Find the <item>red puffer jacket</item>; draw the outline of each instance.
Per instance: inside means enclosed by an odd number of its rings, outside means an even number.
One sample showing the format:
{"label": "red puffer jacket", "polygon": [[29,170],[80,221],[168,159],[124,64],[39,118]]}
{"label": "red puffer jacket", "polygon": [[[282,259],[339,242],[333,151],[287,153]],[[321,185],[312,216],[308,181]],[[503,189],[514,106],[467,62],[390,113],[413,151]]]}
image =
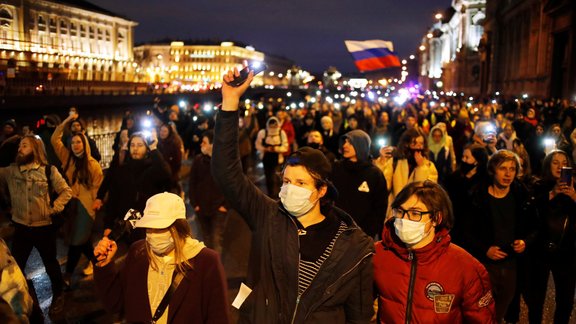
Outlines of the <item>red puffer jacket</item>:
{"label": "red puffer jacket", "polygon": [[463,249],[450,243],[450,237],[445,229],[436,234],[434,241],[422,248],[415,250],[408,250],[395,234],[393,222],[388,221],[383,232],[383,240],[374,244],[376,252],[373,260],[375,283],[378,293],[379,319],[380,323],[496,323],[494,316],[494,304],[489,276],[483,265]]}

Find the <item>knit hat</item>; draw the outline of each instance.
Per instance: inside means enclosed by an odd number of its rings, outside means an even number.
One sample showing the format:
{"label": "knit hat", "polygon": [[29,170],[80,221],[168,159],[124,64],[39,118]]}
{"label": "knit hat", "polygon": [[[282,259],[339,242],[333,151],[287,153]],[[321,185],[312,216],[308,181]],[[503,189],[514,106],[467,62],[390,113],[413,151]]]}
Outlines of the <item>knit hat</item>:
{"label": "knit hat", "polygon": [[365,132],[361,130],[353,130],[343,135],[340,139],[340,146],[341,148],[347,138],[354,148],[358,161],[368,161],[370,158],[370,152],[371,140],[369,135]]}
{"label": "knit hat", "polygon": [[147,200],[145,209],[142,218],[136,222],[135,227],[138,228],[143,228],[162,229],[167,228],[173,224],[178,219],[186,219],[186,210],[184,202],[178,195],[167,192],[157,194],[151,197]]}

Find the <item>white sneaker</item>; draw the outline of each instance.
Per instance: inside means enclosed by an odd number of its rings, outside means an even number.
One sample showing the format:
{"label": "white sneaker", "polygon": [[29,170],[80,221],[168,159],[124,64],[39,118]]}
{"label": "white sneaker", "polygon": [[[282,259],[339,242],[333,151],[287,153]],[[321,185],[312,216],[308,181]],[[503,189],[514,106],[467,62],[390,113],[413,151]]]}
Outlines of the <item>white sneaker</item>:
{"label": "white sneaker", "polygon": [[83,275],[88,276],[92,275],[93,273],[93,267],[92,262],[89,261],[87,265],[82,271]]}

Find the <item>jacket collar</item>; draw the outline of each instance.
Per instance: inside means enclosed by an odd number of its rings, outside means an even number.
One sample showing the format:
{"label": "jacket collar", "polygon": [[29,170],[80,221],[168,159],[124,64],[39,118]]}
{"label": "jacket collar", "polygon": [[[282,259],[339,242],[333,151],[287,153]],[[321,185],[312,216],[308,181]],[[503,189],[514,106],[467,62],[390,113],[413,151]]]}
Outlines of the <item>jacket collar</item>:
{"label": "jacket collar", "polygon": [[20,172],[25,172],[31,170],[35,170],[39,168],[40,168],[41,165],[40,164],[36,162],[32,162],[24,165],[20,165],[19,168]]}

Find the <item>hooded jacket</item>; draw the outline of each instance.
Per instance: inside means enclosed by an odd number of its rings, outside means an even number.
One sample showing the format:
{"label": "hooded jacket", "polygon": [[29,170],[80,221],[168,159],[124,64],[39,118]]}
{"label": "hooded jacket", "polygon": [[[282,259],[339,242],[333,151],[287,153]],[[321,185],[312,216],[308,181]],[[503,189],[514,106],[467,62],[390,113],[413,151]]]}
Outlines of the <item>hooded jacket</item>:
{"label": "hooded jacket", "polygon": [[385,226],[382,241],[374,243],[376,252],[373,260],[375,281],[378,297],[378,323],[496,323],[494,306],[489,275],[481,263],[460,247],[450,243],[450,237],[446,229],[440,230],[431,243],[419,249],[411,250],[396,236],[393,221],[388,221]]}
{"label": "hooded jacket", "polygon": [[333,209],[334,215],[346,224],[346,228],[336,241],[330,255],[324,262],[318,273],[302,296],[298,298],[299,245],[298,228],[295,220],[280,207],[277,201],[271,199],[259,190],[242,172],[237,142],[238,132],[238,112],[220,111],[216,120],[213,156],[212,161],[212,173],[216,182],[231,205],[245,220],[252,231],[251,256],[246,284],[252,291],[240,308],[240,323],[273,323],[277,324],[292,323],[369,323],[372,313],[372,274],[371,259],[373,251],[372,240],[363,233],[348,215],[336,208]]}
{"label": "hooded jacket", "polygon": [[[260,158],[263,159],[266,154],[278,154],[278,164],[282,164],[284,160],[284,156],[283,154],[289,151],[289,145],[288,138],[285,132],[281,129],[279,121],[276,117],[270,117],[266,123],[266,128],[261,130],[257,133],[257,137],[255,141],[255,146],[258,152]],[[270,124],[274,120],[279,126],[273,130],[271,129]],[[273,147],[274,152],[266,152],[266,147]]]}
{"label": "hooded jacket", "polygon": [[366,133],[360,130],[354,130],[344,135],[340,140],[341,146],[347,138],[356,151],[358,162],[353,162],[347,159],[335,162],[332,173],[330,178],[337,189],[339,193],[336,205],[350,214],[364,232],[373,238],[377,233],[381,233],[386,214],[388,190],[387,189],[386,180],[378,168],[372,164],[369,157],[370,139]]}

